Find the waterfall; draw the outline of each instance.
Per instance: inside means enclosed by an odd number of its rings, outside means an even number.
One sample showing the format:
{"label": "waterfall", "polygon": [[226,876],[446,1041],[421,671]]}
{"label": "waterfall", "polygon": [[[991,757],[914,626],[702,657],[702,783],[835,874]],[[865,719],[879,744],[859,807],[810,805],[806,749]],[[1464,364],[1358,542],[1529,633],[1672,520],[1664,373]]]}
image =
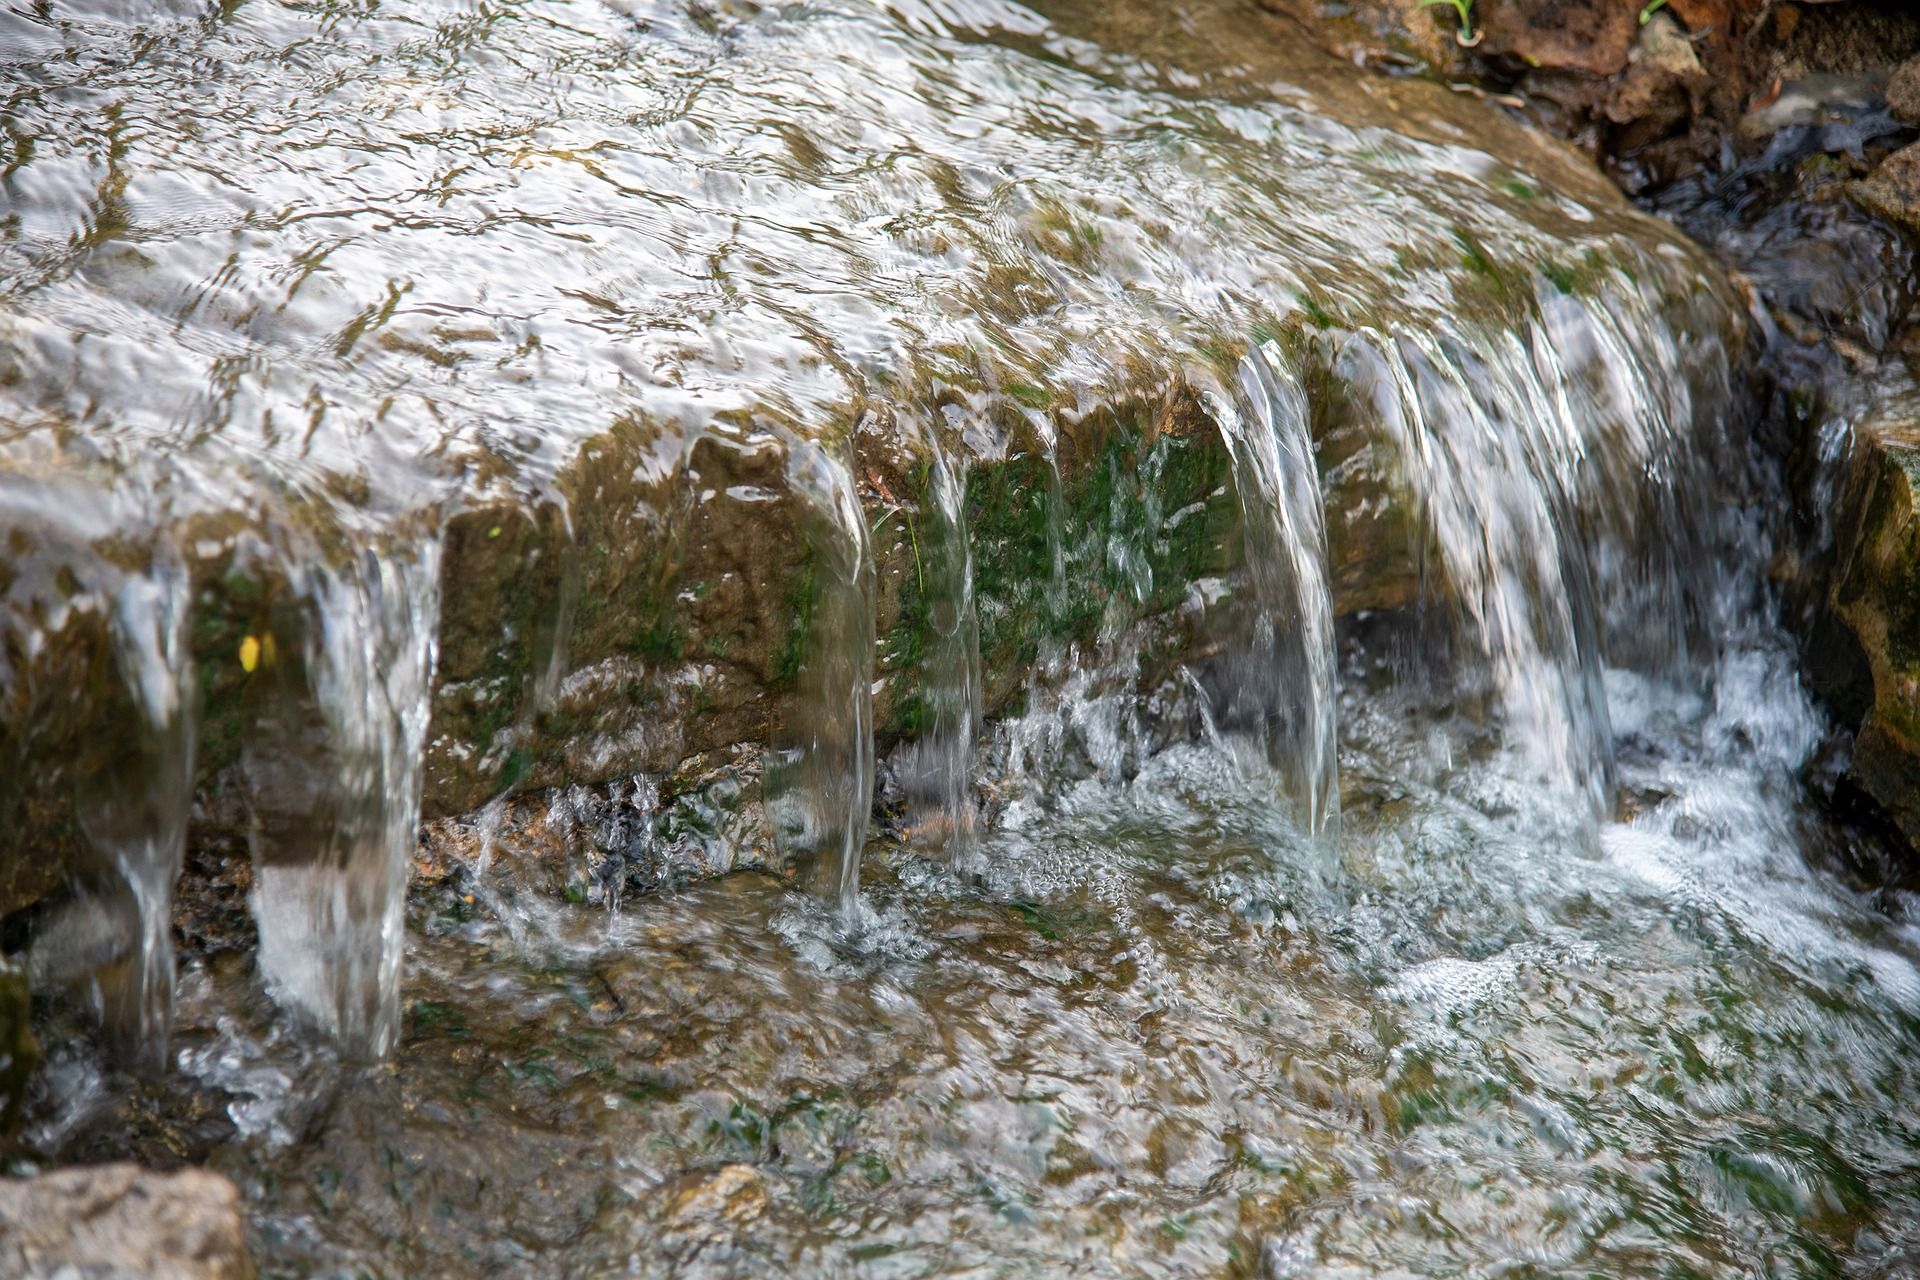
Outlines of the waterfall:
{"label": "waterfall", "polygon": [[1523,330],[1494,334],[1359,331],[1335,343],[1334,370],[1353,387],[1394,456],[1407,497],[1438,557],[1442,592],[1450,599],[1471,651],[1482,661],[1507,742],[1537,782],[1573,797],[1594,820],[1608,812],[1614,770],[1612,729],[1602,675],[1607,664],[1628,663],[1665,676],[1687,671],[1704,601],[1713,597],[1715,568],[1706,550],[1712,506],[1706,473],[1717,454],[1718,403],[1695,404],[1677,354],[1680,342],[1665,320],[1623,285],[1597,300],[1554,294],[1540,300],[1537,318]]}
{"label": "waterfall", "polygon": [[248,763],[255,790],[253,911],[259,928],[258,966],[275,995],[350,1051],[379,1056],[397,1040],[406,880],[419,817],[422,755],[436,647],[441,544],[431,536],[418,542],[412,559],[364,548],[344,568],[313,570],[306,605],[305,688],[291,691],[250,749]]}
{"label": "waterfall", "polygon": [[1422,332],[1390,339],[1368,334],[1351,348],[1363,383],[1370,373],[1388,384],[1373,391],[1381,428],[1396,447],[1406,480],[1426,517],[1453,600],[1490,671],[1508,736],[1526,754],[1541,784],[1576,795],[1596,818],[1603,810],[1611,777],[1611,735],[1601,683],[1589,564],[1565,538],[1573,532],[1573,512],[1562,484],[1559,449],[1579,444],[1578,424],[1541,410],[1537,388],[1514,385],[1525,366],[1517,338],[1502,335],[1485,358],[1457,340]]}
{"label": "waterfall", "polygon": [[1324,513],[1305,394],[1275,345],[1267,341],[1240,361],[1231,398],[1212,397],[1214,414],[1230,450],[1245,526],[1245,552],[1257,607],[1250,644],[1233,661],[1232,687],[1225,691],[1209,722],[1251,728],[1267,765],[1278,770],[1292,800],[1296,818],[1310,835],[1332,843],[1338,836],[1338,788],[1335,644]]}
{"label": "waterfall", "polygon": [[814,885],[851,922],[857,910],[859,867],[872,807],[875,756],[872,689],[875,657],[874,569],[868,529],[849,467],[826,447],[813,441],[796,441],[788,454],[787,479],[797,502],[810,562],[810,581],[799,624],[803,629],[798,679],[783,748],[768,761],[767,788],[777,836],[786,851],[814,855]]}

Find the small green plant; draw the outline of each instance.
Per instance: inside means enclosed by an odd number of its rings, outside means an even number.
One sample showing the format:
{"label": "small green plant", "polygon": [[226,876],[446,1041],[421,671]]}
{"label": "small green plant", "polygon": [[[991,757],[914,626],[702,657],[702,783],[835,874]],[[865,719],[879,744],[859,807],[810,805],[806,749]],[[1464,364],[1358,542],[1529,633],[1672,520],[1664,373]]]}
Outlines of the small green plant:
{"label": "small green plant", "polygon": [[1481,35],[1473,30],[1471,14],[1473,0],[1419,0],[1420,7],[1425,7],[1442,4],[1450,5],[1457,13],[1459,20],[1459,27],[1455,34],[1456,41],[1462,46],[1471,48],[1480,43]]}
{"label": "small green plant", "polygon": [[1667,4],[1669,0],[1650,0],[1639,13],[1638,21],[1640,25],[1645,26],[1652,16]]}

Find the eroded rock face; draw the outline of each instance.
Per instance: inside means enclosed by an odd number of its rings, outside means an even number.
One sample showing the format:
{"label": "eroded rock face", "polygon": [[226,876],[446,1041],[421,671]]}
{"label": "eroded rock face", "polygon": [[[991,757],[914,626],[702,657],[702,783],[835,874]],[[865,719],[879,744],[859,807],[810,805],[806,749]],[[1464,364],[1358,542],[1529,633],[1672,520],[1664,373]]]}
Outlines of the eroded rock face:
{"label": "eroded rock face", "polygon": [[1857,781],[1876,799],[1912,844],[1920,845],[1920,401],[1909,395],[1884,408],[1876,418],[1858,428],[1840,535],[1841,556],[1832,596],[1836,611],[1858,637],[1867,657],[1873,681],[1872,707],[1856,739],[1852,768]]}
{"label": "eroded rock face", "polygon": [[0,1273],[23,1280],[52,1280],[83,1276],[91,1280],[250,1280],[256,1273],[246,1249],[246,1222],[238,1189],[223,1176],[195,1168],[162,1175],[130,1164],[56,1170],[31,1179],[0,1179]]}

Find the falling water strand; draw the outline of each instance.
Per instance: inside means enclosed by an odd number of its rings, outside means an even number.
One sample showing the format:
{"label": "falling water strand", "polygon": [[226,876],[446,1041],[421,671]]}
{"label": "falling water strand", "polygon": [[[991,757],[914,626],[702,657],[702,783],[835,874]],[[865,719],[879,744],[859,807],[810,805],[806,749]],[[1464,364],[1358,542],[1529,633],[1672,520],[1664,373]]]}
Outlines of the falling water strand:
{"label": "falling water strand", "polygon": [[[309,605],[314,615],[305,657],[319,743],[309,743],[305,767],[290,777],[285,770],[255,803],[276,820],[262,821],[256,813],[253,909],[260,930],[259,965],[275,995],[350,1051],[379,1056],[393,1048],[398,1028],[406,876],[420,812],[422,754],[436,646],[440,544],[428,537],[409,559],[363,550],[346,569],[316,573]],[[283,761],[299,754],[295,743],[283,740],[270,747]]]}
{"label": "falling water strand", "polygon": [[554,706],[567,670],[567,644],[580,597],[582,574],[580,548],[569,505],[563,496],[556,495],[539,510],[539,520],[552,526],[558,561],[552,568],[556,578],[553,608],[534,634],[535,675],[528,705],[529,713],[544,711]]}
{"label": "falling water strand", "polygon": [[187,572],[177,561],[166,560],[147,574],[128,576],[111,598],[110,626],[114,658],[137,715],[136,746],[125,766],[94,778],[79,804],[79,821],[87,842],[109,862],[121,879],[133,913],[134,935],[128,955],[102,969],[96,977],[107,1026],[132,1055],[156,1064],[164,1061],[172,1017],[174,974],[172,938],[174,888],[181,870],[193,790],[195,762],[194,688],[187,622],[191,592]]}
{"label": "falling water strand", "polygon": [[1047,479],[1046,535],[1048,548],[1049,576],[1046,595],[1046,607],[1051,615],[1057,617],[1065,612],[1067,605],[1067,587],[1064,526],[1065,516],[1065,501],[1057,445],[1050,440],[1046,449]]}
{"label": "falling water strand", "polygon": [[789,453],[786,475],[797,502],[812,570],[796,696],[782,749],[769,764],[767,783],[777,840],[791,853],[808,853],[815,857],[814,886],[851,921],[857,912],[859,867],[872,805],[875,757],[872,692],[875,647],[874,570],[867,526],[848,466],[816,441],[795,441]]}
{"label": "falling water strand", "polygon": [[[1586,299],[1556,292],[1540,298],[1540,325],[1530,333],[1536,380],[1551,393],[1555,412],[1585,427],[1578,472],[1565,480],[1589,515],[1589,547],[1607,661],[1651,670],[1692,668],[1707,658],[1709,625],[1704,608],[1717,593],[1718,561],[1710,552],[1716,463],[1726,455],[1721,420],[1730,395],[1702,375],[1703,396],[1696,396],[1686,376],[1680,340],[1638,293],[1622,288]],[[1724,352],[1717,337],[1691,338],[1686,345],[1697,359]]]}
{"label": "falling water strand", "polygon": [[971,783],[982,712],[982,679],[972,560],[965,515],[965,474],[942,454],[936,453],[928,478],[920,546],[922,598],[926,612],[927,645],[922,666],[923,731],[907,752],[907,772],[916,828],[927,842],[944,846],[951,859],[964,863],[974,846],[977,819]]}
{"label": "falling water strand", "polygon": [[1257,606],[1252,643],[1231,661],[1236,669],[1216,711],[1227,725],[1253,729],[1267,764],[1278,771],[1293,799],[1298,820],[1315,838],[1338,839],[1337,725],[1334,628],[1323,507],[1304,393],[1276,347],[1266,343],[1241,360],[1231,400],[1215,399],[1214,412],[1230,450],[1246,531],[1246,554]]}

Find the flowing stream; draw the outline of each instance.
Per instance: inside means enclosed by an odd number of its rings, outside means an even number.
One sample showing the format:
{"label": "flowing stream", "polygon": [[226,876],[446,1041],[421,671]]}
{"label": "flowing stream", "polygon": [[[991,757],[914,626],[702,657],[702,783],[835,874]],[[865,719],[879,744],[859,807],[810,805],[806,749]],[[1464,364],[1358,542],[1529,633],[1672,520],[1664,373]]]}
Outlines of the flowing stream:
{"label": "flowing stream", "polygon": [[243,1187],[265,1275],[1906,1277],[1920,1270],[1920,946],[1901,893],[1859,894],[1832,870],[1852,837],[1813,807],[1804,778],[1829,729],[1804,690],[1768,579],[1780,482],[1752,443],[1747,310],[1714,262],[1563,149],[1461,94],[1328,63],[1252,2],[244,0],[216,7],[98,3],[0,13],[0,903],[33,982],[44,1063],[28,1103],[21,1168],[103,1158],[207,1162]]}

